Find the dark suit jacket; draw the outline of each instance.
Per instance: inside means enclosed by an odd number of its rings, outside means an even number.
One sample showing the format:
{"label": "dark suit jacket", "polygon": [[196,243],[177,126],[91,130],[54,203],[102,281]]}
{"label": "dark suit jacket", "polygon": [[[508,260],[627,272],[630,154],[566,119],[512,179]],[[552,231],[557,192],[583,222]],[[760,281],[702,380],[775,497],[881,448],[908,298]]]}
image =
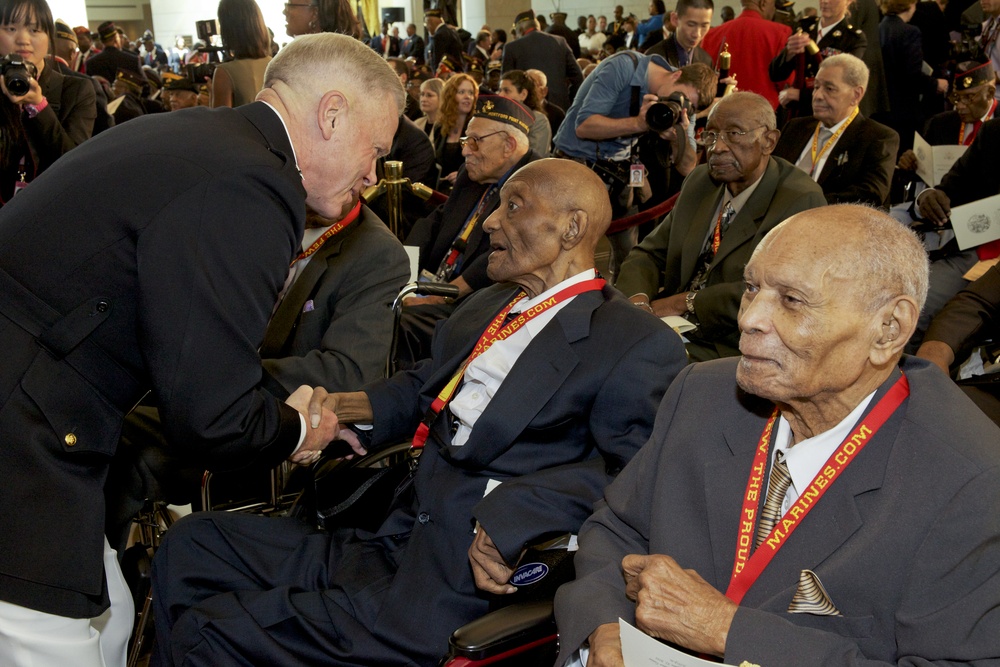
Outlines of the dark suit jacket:
{"label": "dark suit jacket", "polygon": [[368,208],[363,206],[360,218],[330,239],[315,253],[282,300],[268,324],[260,351],[263,367],[273,381],[265,377],[264,386],[277,396],[288,395],[301,385],[321,386],[331,391],[353,391],[381,377],[384,372],[392,334],[393,320],[390,304],[409,277],[408,258],[400,243]]}
{"label": "dark suit jacket", "polygon": [[[664,57],[670,65],[676,68],[680,67],[678,52],[678,46],[675,34],[671,33],[669,37],[658,42],[645,51],[646,56],[651,55],[658,54]],[[713,62],[712,57],[703,49],[699,45],[692,51],[691,60],[688,64],[696,63],[700,63],[712,66]]]}
{"label": "dark suit jacket", "polygon": [[952,207],[995,195],[1000,193],[1000,172],[995,165],[996,156],[1000,154],[1000,120],[995,118],[983,123],[973,143],[945,175],[938,187],[948,195]]}
{"label": "dark suit jacket", "polygon": [[[405,241],[406,245],[420,247],[420,269],[435,273],[456,237],[461,231],[484,193],[490,188],[490,184],[480,184],[472,181],[463,165],[460,169],[450,196],[428,216],[417,220]],[[498,188],[485,203],[484,213],[470,235],[467,245],[461,256],[461,267],[454,277],[461,275],[474,290],[493,284],[486,274],[489,251],[489,235],[483,232],[481,223],[499,204]],[[539,157],[530,151],[515,165],[512,172]]]}
{"label": "dark suit jacket", "polygon": [[[789,57],[786,49],[782,49],[769,65],[769,75],[772,81],[780,82],[788,80],[792,74],[791,86],[800,89],[799,101],[789,103],[788,108],[789,118],[811,115],[812,82],[824,58],[843,53],[847,53],[863,58],[868,45],[867,38],[862,30],[854,27],[846,17],[821,39],[816,43],[820,50],[814,57],[804,53]],[[818,34],[819,23],[813,21],[808,34],[815,42]]]}
{"label": "dark suit jacket", "polygon": [[949,110],[935,115],[929,118],[923,130],[922,135],[927,142],[932,145],[952,145],[957,144],[963,123],[957,111]]}
{"label": "dark suit jacket", "polygon": [[583,79],[582,72],[566,40],[561,37],[535,30],[504,45],[502,60],[502,71],[538,69],[546,74],[549,92],[546,99],[564,109],[568,109]]}
{"label": "dark suit jacket", "polygon": [[419,34],[416,34],[403,40],[401,46],[401,57],[408,58],[413,57],[417,65],[422,65],[425,61],[425,44],[423,39]]}
{"label": "dark suit jacket", "polygon": [[889,109],[889,104],[885,70],[882,55],[882,50],[879,40],[879,23],[881,16],[876,0],[856,0],[851,9],[852,24],[865,34],[868,45],[862,58],[869,69],[869,85],[860,104],[861,113],[869,117]]}
{"label": "dark suit jacket", "polygon": [[86,63],[86,74],[90,76],[101,76],[113,84],[115,80],[118,69],[128,70],[136,73],[145,79],[139,57],[134,54],[123,51],[113,47],[106,47],[105,49],[88,59]]}
{"label": "dark suit jacket", "polygon": [[924,59],[919,29],[904,22],[897,16],[885,16],[879,26],[880,40],[887,84],[890,109],[882,121],[898,132],[903,150],[912,148],[913,132],[922,126],[923,116],[921,97],[936,95],[935,80],[920,70]]}
{"label": "dark suit jacket", "polygon": [[[0,463],[7,480],[0,488],[0,505],[19,508],[0,517],[0,533],[19,547],[0,550],[0,599],[50,613],[81,618],[96,616],[107,606],[103,561],[103,485],[109,459],[115,454],[123,415],[150,389],[157,400],[170,442],[214,461],[278,463],[292,451],[300,435],[299,414],[258,387],[262,374],[257,349],[302,231],[305,195],[283,124],[268,106],[258,102],[236,109],[195,109],[138,119],[70,151],[0,211],[0,278],[9,277],[0,293],[0,343],[6,358],[1,366]],[[151,177],[150,165],[156,163],[162,177]],[[16,299],[21,286],[33,296]],[[121,196],[141,188],[142,196]]]}
{"label": "dark suit jacket", "polygon": [[[992,267],[980,278],[953,297],[934,319],[924,338],[924,342],[933,340],[946,343],[956,354],[956,363],[966,359],[974,346],[986,339],[997,340],[1000,335],[1000,265]],[[995,391],[1000,394],[1000,383],[996,383]]]}
{"label": "dark suit jacket", "polygon": [[[584,293],[572,301],[535,337],[516,362],[473,429],[468,442],[460,447],[451,446],[450,418],[442,414],[433,425],[416,474],[413,499],[395,509],[367,544],[388,557],[364,559],[363,565],[338,569],[335,585],[343,585],[360,622],[384,642],[434,660],[444,652],[450,632],[487,611],[487,599],[476,591],[466,560],[474,523],[478,520],[510,563],[516,562],[524,545],[544,535],[577,530],[608,482],[649,436],[656,404],[684,361],[680,339],[654,318],[629,305],[616,290],[607,287],[601,292]],[[468,355],[489,322],[518,292],[510,285],[499,285],[474,293],[435,333],[432,357],[411,370],[365,389],[374,410],[373,448],[411,437],[433,398]],[[504,482],[484,498],[489,479]],[[364,618],[374,608],[378,620]],[[366,643],[369,638],[358,635],[351,640]]]}
{"label": "dark suit jacket", "polygon": [[444,57],[449,56],[451,61],[455,63],[458,68],[464,64],[462,43],[456,31],[446,24],[442,24],[433,35],[429,37],[427,63],[432,73],[436,71]]}
{"label": "dark suit jacket", "polygon": [[[715,351],[718,356],[738,355],[738,331],[736,321],[740,300],[744,289],[743,270],[755,247],[774,226],[796,213],[826,204],[820,187],[798,168],[780,158],[772,158],[757,188],[732,222],[708,271],[706,284],[694,301],[699,328],[686,335],[689,339]],[[687,290],[696,271],[710,227],[715,224],[714,214],[723,194],[723,186],[715,184],[710,178],[707,165],[700,165],[685,179],[674,209],[643,241],[632,250],[623,265],[615,286],[627,296],[642,293],[654,298],[670,296]]]}
{"label": "dark suit jacket", "polygon": [[[861,202],[887,208],[890,188],[900,139],[895,131],[875,121],[865,118],[859,113],[833,146],[817,181],[823,190],[824,196],[829,204]],[[811,116],[790,120],[782,131],[781,136],[773,154],[795,164],[805,147],[812,141],[818,120]]]}
{"label": "dark suit jacket", "polygon": [[[832,664],[877,665],[975,665],[992,663],[1000,653],[1000,570],[985,563],[1000,563],[1000,486],[995,483],[1000,464],[1000,430],[976,410],[941,371],[922,360],[907,357],[901,363],[911,388],[910,396],[834,482],[743,598],[729,630],[723,663],[738,666],[742,661],[772,667]],[[575,650],[597,625],[623,619],[634,623],[635,605],[625,597],[620,558],[629,553],[670,555],[684,568],[694,569],[716,590],[726,591],[733,566],[742,501],[753,454],[773,404],[739,392],[734,381],[737,359],[692,365],[677,378],[660,408],[653,437],[606,491],[606,499],[583,527],[575,563],[578,581],[561,588],[554,603],[564,654]],[[805,568],[815,572],[841,616],[786,612]],[[875,396],[876,401],[895,380],[893,376]]]}

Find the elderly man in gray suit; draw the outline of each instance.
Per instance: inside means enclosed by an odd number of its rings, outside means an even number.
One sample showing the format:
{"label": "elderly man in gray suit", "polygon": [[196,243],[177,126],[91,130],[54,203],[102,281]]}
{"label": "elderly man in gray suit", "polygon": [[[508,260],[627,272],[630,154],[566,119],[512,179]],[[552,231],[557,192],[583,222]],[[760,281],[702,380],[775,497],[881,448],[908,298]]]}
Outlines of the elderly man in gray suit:
{"label": "elderly man in gray suit", "polygon": [[883,213],[856,205],[835,205],[798,214],[776,228],[760,244],[747,265],[739,318],[742,357],[692,365],[677,378],[660,407],[652,438],[606,492],[605,500],[581,530],[576,566],[578,580],[560,589],[555,604],[565,658],[589,638],[589,667],[622,665],[619,617],[652,636],[697,653],[720,657],[728,665],[987,665],[1000,660],[1000,448],[1000,430],[932,363],[903,355],[928,289],[928,260],[916,236]]}

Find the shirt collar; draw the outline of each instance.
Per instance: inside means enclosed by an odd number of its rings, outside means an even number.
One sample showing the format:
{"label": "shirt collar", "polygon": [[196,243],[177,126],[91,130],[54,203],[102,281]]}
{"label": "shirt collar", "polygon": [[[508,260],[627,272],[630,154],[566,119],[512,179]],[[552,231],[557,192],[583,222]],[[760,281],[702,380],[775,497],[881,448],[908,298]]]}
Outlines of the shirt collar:
{"label": "shirt collar", "polygon": [[[269,103],[263,100],[260,100],[275,113],[280,121],[285,131],[288,138],[289,145],[292,147],[292,152],[297,170],[299,166],[294,144],[292,138],[285,120],[275,107]],[[301,177],[301,171],[299,171],[300,175]]]}
{"label": "shirt collar", "polygon": [[759,185],[764,175],[763,173],[755,182],[745,189],[738,195],[732,196],[727,186],[723,188],[723,193],[722,207],[727,203],[730,203],[734,211],[737,215]]}
{"label": "shirt collar", "polygon": [[843,22],[843,18],[837,22],[826,28],[818,27],[818,41],[820,40],[824,37],[831,31],[835,29],[839,25]]}
{"label": "shirt collar", "polygon": [[844,124],[852,117],[850,112],[846,117],[834,125],[826,129],[831,132],[835,134],[839,131]]}

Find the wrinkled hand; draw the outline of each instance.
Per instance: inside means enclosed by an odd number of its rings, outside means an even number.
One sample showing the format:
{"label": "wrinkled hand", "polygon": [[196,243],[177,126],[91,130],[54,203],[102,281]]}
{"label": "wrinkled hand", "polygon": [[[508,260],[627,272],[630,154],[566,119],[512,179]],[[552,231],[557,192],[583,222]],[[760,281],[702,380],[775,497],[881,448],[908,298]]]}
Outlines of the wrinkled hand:
{"label": "wrinkled hand", "polygon": [[[292,399],[309,387],[302,386],[289,399],[289,403],[305,415],[309,430],[315,429],[329,419],[332,424],[332,434],[327,442],[337,439],[347,442],[356,454],[363,455],[367,452],[354,432],[347,428],[342,428],[337,412],[340,399],[344,394],[329,394],[322,386],[311,390],[308,396],[305,396],[305,410],[298,407],[303,398],[297,398],[297,403],[291,403]],[[305,442],[300,450],[305,450]]]}
{"label": "wrinkled hand", "polygon": [[949,83],[947,79],[936,79],[936,90],[938,94],[942,95],[946,95],[948,91],[949,87]]}
{"label": "wrinkled hand", "polygon": [[796,88],[785,88],[779,92],[779,104],[784,107],[788,106],[792,102],[800,101],[800,89]]}
{"label": "wrinkled hand", "polygon": [[667,316],[680,316],[687,312],[686,301],[686,292],[668,297],[654,300],[650,304],[654,315],[661,318]]}
{"label": "wrinkled hand", "polygon": [[917,352],[916,356],[930,361],[939,367],[945,374],[950,376],[950,366],[955,362],[955,356],[954,352],[949,345],[940,341],[927,341],[922,343]]}
{"label": "wrinkled hand", "polygon": [[621,561],[626,583],[626,596],[636,602],[636,627],[651,636],[671,642],[694,651],[722,657],[725,653],[726,638],[737,608],[736,604],[709,584],[695,571],[682,569],[671,557],[664,555],[628,555]]}
{"label": "wrinkled hand", "polygon": [[481,525],[468,551],[476,586],[486,592],[497,594],[508,594],[516,592],[517,588],[508,582],[514,571],[506,563],[493,542]]}
{"label": "wrinkled hand", "polygon": [[301,465],[308,465],[317,461],[320,457],[323,449],[335,438],[338,428],[336,416],[332,411],[325,409],[320,412],[318,420],[310,420],[308,413],[309,400],[313,393],[313,389],[307,385],[303,385],[290,395],[285,402],[305,417],[306,425],[306,430],[302,444],[295,453],[288,458],[291,462]]}
{"label": "wrinkled hand", "polygon": [[920,214],[938,226],[942,226],[948,222],[950,217],[950,199],[946,193],[940,190],[934,189],[927,189],[918,196],[916,203]]}
{"label": "wrinkled hand", "polygon": [[598,627],[589,637],[589,645],[590,649],[587,667],[624,667],[619,623],[608,623]]}
{"label": "wrinkled hand", "polygon": [[421,296],[413,295],[409,295],[404,299],[403,304],[407,306],[430,305],[439,305],[449,303],[454,303],[453,299],[435,295]]}
{"label": "wrinkled hand", "polygon": [[455,183],[457,176],[457,171],[447,174],[441,178],[446,181],[453,185]]}
{"label": "wrinkled hand", "polygon": [[899,158],[897,165],[897,169],[908,171],[915,171],[918,167],[918,160],[916,155],[913,150],[906,150]]}

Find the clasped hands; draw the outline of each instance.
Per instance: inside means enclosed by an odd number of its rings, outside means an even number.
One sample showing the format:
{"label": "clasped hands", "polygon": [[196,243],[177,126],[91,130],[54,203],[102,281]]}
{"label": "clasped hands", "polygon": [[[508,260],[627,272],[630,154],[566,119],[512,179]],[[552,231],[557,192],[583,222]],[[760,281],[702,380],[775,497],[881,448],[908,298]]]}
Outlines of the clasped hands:
{"label": "clasped hands", "polygon": [[[702,654],[724,657],[728,632],[738,606],[703,579],[695,570],[682,568],[673,558],[665,555],[643,555],[631,554],[622,559],[622,569],[626,585],[625,595],[636,603],[635,622],[636,627],[651,636]],[[623,667],[618,623],[608,623],[598,627],[589,637],[590,653],[587,667]]]}
{"label": "clasped hands", "polygon": [[364,420],[363,410],[357,408],[367,405],[368,416],[367,421],[371,421],[371,407],[366,395],[362,392],[330,394],[321,387],[313,388],[303,384],[285,402],[296,410],[305,418],[306,429],[305,436],[300,447],[289,458],[290,462],[302,465],[309,465],[317,461],[326,447],[334,440],[342,440],[348,443],[356,454],[363,455],[367,453],[354,432],[347,428],[342,427],[342,423],[351,423]]}

